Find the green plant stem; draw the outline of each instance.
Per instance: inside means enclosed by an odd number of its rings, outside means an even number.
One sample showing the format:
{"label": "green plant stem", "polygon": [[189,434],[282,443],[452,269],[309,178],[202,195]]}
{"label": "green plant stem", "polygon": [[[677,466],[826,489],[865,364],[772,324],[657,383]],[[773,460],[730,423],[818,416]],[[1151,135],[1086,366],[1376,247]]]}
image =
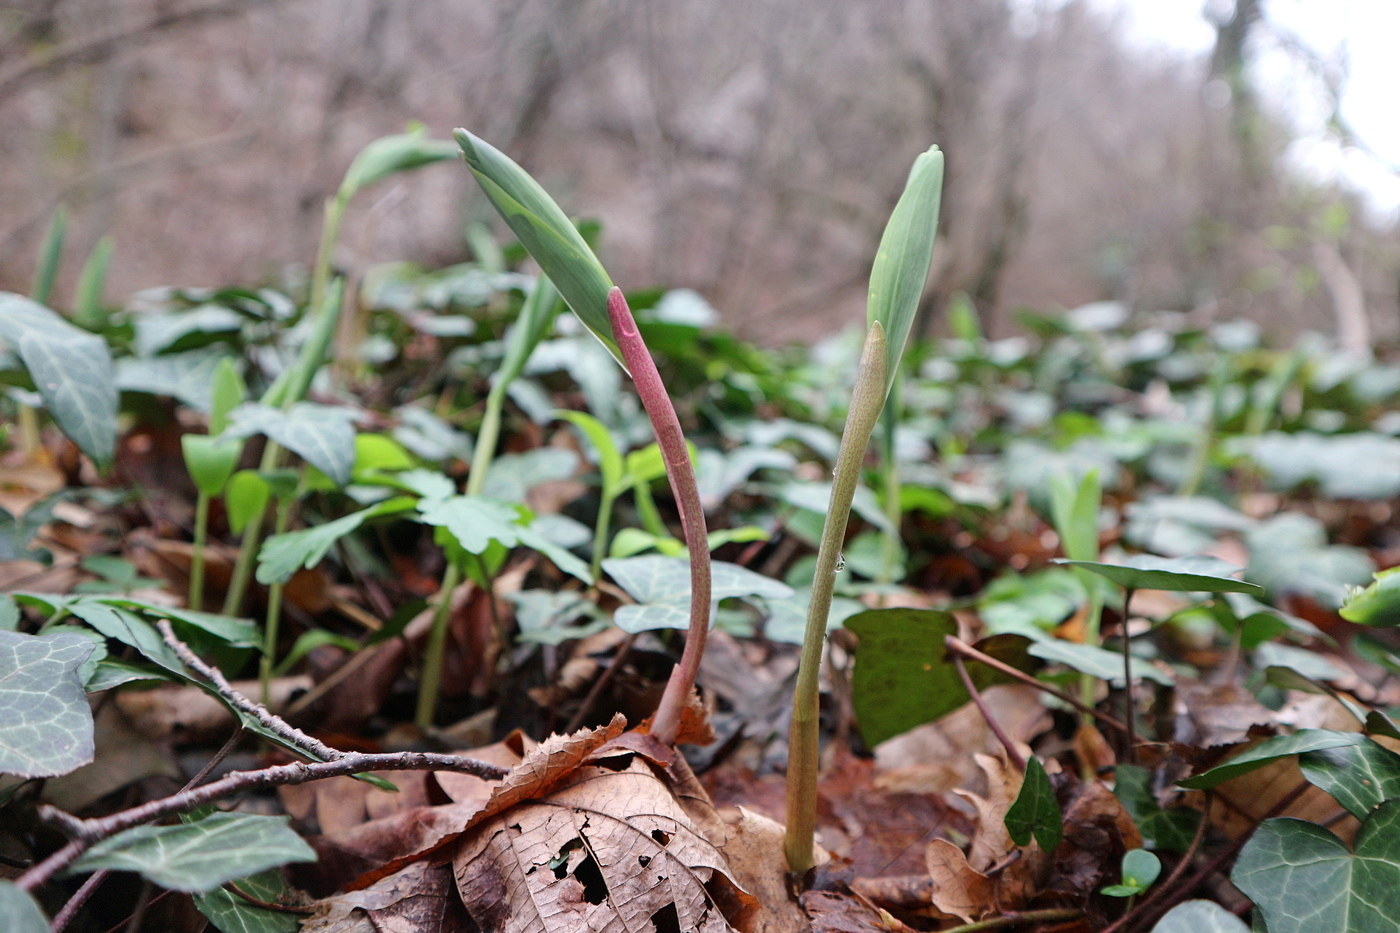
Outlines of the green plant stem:
{"label": "green plant stem", "polygon": [[199,612],[203,609],[203,597],[208,521],[210,497],[201,490],[197,496],[195,518],[195,525],[187,601],[188,607]]}
{"label": "green plant stem", "polygon": [[421,730],[432,727],[441,681],[447,633],[454,593],[461,582],[461,571],[455,562],[449,559],[448,564],[443,576],[431,626],[428,644],[424,655],[421,680],[414,722]]}
{"label": "green plant stem", "polygon": [[1124,722],[1127,728],[1125,739],[1126,745],[1124,759],[1130,764],[1135,763],[1136,747],[1135,720],[1135,709],[1131,663],[1129,620],[1130,601],[1134,593],[1133,588],[1125,588],[1122,623],[1123,658],[1124,664]]}
{"label": "green plant stem", "polygon": [[1077,920],[1083,916],[1082,911],[1074,908],[1050,908],[1016,913],[945,929],[944,933],[979,933],[983,931],[1004,929],[1025,924]]}
{"label": "green plant stem", "polygon": [[711,605],[711,572],[707,529],[697,483],[679,420],[653,360],[620,289],[613,287],[608,294],[608,310],[613,336],[623,356],[653,428],[680,517],[690,559],[691,599],[688,635],[681,659],[673,670],[652,721],[651,733],[665,745],[674,745],[698,674],[710,623]]}
{"label": "green plant stem", "polygon": [[794,696],[788,761],[785,851],[790,871],[800,874],[813,866],[819,744],[819,672],[834,587],[835,571],[867,447],[885,401],[887,357],[883,327],[877,321],[870,326],[860,360],[855,387],[839,450],[830,500],[819,549]]}
{"label": "green plant stem", "polygon": [[590,574],[595,582],[601,577],[601,564],[607,547],[612,511],[617,495],[605,486],[601,494],[598,515],[595,528],[590,567]]}
{"label": "green plant stem", "polygon": [[[244,597],[251,578],[258,548],[260,544],[264,515],[260,513],[251,518],[242,535],[240,547],[222,609],[222,615],[237,616],[241,610]],[[269,439],[266,444],[258,470],[265,474],[277,469],[282,452],[281,446]]]}
{"label": "green plant stem", "polygon": [[483,419],[478,432],[465,493],[470,496],[480,494],[485,485],[485,481],[498,443],[506,394],[506,385],[504,381],[497,381],[488,393]]}
{"label": "green plant stem", "polygon": [[[265,622],[263,652],[260,664],[260,701],[266,707],[270,701],[270,690],[277,653],[281,608],[284,584],[278,581],[269,587],[267,613]],[[294,500],[285,499],[279,502],[275,524],[275,533],[280,534],[285,532],[289,523]]]}
{"label": "green plant stem", "polygon": [[899,376],[892,381],[890,393],[882,413],[882,466],[884,493],[884,511],[890,527],[885,533],[882,540],[882,557],[877,583],[887,584],[894,581],[894,571],[899,561],[900,547],[900,530],[902,525],[901,486],[899,466],[896,454],[896,432],[900,416],[900,401],[902,396],[903,378]]}

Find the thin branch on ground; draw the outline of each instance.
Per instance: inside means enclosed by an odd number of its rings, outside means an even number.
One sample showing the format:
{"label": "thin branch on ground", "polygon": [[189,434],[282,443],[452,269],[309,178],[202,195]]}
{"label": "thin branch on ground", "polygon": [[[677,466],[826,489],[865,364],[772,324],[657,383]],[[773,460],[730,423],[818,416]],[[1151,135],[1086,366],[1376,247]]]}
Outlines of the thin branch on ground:
{"label": "thin branch on ground", "polygon": [[328,746],[291,725],[281,718],[273,714],[265,707],[242,695],[231,685],[220,671],[198,658],[190,648],[176,636],[169,620],[160,620],[156,624],[166,643],[186,665],[207,679],[218,693],[237,709],[249,715],[290,744],[304,751],[309,757],[323,761],[334,761],[346,754]]}
{"label": "thin branch on ground", "polygon": [[55,808],[44,806],[39,809],[39,817],[72,837],[68,844],[15,880],[21,890],[32,890],[69,865],[96,842],[163,816],[186,811],[233,794],[253,789],[299,784],[321,779],[379,771],[421,770],[466,773],[491,781],[505,776],[506,770],[489,763],[453,755],[413,752],[371,754],[342,752],[334,761],[286,764],[253,771],[233,772],[219,780],[101,818],[82,820]]}
{"label": "thin branch on ground", "polygon": [[1121,732],[1127,732],[1127,726],[1119,720],[1088,705],[1068,694],[979,650],[951,635],[945,638],[945,646],[955,654],[971,660],[977,661],[1019,682],[1035,688],[1056,698],[1079,711],[1092,716],[1104,724]]}
{"label": "thin branch on ground", "polygon": [[954,666],[973,703],[992,732],[1004,748],[1010,761],[1020,772],[1025,773],[1026,763],[1024,758],[989,710],[967,670],[962,657],[955,653],[953,657]]}

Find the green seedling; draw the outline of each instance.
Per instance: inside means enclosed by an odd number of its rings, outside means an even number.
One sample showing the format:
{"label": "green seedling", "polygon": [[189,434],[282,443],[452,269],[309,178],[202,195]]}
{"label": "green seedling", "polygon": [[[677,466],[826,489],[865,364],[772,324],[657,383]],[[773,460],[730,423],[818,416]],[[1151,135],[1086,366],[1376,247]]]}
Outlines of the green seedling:
{"label": "green seedling", "polygon": [[1146,892],[1157,879],[1161,871],[1161,863],[1156,855],[1144,849],[1132,849],[1125,853],[1122,860],[1121,875],[1121,883],[1103,888],[1100,893],[1106,896],[1131,898]]}
{"label": "green seedling", "polygon": [[819,670],[838,561],[867,445],[893,385],[929,272],[942,189],[943,157],[935,146],[917,158],[884,233],[871,272],[867,312],[867,333],[857,373],[857,380],[837,458],[832,492],[821,539],[795,693],[789,750],[785,851],[791,871],[801,874],[813,865],[819,728]]}

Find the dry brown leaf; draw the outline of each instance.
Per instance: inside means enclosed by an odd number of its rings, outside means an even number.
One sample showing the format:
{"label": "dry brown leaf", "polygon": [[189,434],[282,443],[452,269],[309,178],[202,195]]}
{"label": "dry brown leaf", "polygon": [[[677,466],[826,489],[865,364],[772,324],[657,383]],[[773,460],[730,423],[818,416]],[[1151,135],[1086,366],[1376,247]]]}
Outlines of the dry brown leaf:
{"label": "dry brown leaf", "polygon": [[785,828],[772,819],[740,807],[738,820],[730,826],[723,849],[730,868],[730,875],[738,885],[757,899],[759,906],[752,923],[751,933],[802,933],[808,927],[803,912],[790,897],[786,882],[787,863],[783,847]]}
{"label": "dry brown leaf", "polygon": [[[639,929],[649,922],[678,923],[683,929],[722,931],[730,929],[726,916],[739,916],[754,905],[726,876],[727,867],[713,834],[723,830],[713,812],[698,824],[692,815],[709,803],[679,756],[643,732],[620,735],[620,716],[607,729],[548,739],[507,776],[484,812],[474,819],[460,841],[455,866],[460,894],[479,927],[509,930]],[[669,775],[669,786],[657,773]]]}
{"label": "dry brown leaf", "polygon": [[410,865],[364,890],[333,896],[318,903],[316,913],[302,924],[301,933],[455,933],[469,928],[469,921],[455,892],[451,868],[447,863],[422,861]]}
{"label": "dry brown leaf", "polygon": [[974,756],[974,761],[986,776],[988,791],[986,798],[964,791],[954,792],[973,804],[979,818],[979,829],[973,840],[966,859],[971,867],[978,871],[985,871],[1002,861],[1016,846],[1005,826],[1005,815],[1019,793],[1022,781],[1022,775],[1003,759],[981,754]]}
{"label": "dry brown leaf", "polygon": [[397,872],[410,862],[425,858],[459,837],[469,828],[527,799],[546,797],[557,787],[569,779],[590,754],[606,743],[618,737],[625,727],[625,721],[619,714],[606,726],[567,735],[553,735],[530,751],[523,759],[495,788],[486,804],[476,811],[471,821],[465,821],[452,833],[439,839],[429,847],[390,861],[360,876],[348,887],[352,890],[361,890],[387,876]]}
{"label": "dry brown leaf", "polygon": [[478,927],[510,933],[529,931],[629,931],[678,926],[699,933],[723,933],[732,929],[727,917],[743,913],[752,903],[727,876],[725,858],[712,842],[693,827],[685,809],[642,757],[634,754],[624,771],[612,764],[583,764],[545,799],[527,799],[477,822],[462,838],[454,864],[460,894]]}
{"label": "dry brown leaf", "polygon": [[[980,792],[984,775],[971,759],[974,753],[994,753],[1000,749],[1000,744],[974,705],[967,705],[935,722],[918,727],[879,745],[874,751],[880,775],[877,786],[908,792],[943,793],[959,788]],[[984,691],[983,698],[993,717],[1015,743],[1026,743],[1049,727],[1052,720],[1036,688],[1013,684],[994,686]]]}
{"label": "dry brown leaf", "polygon": [[933,887],[931,899],[934,906],[941,911],[958,917],[969,923],[993,910],[996,905],[996,884],[992,879],[973,869],[961,849],[946,840],[934,839],[926,849],[926,862]]}
{"label": "dry brown leaf", "polygon": [[835,891],[814,890],[805,892],[801,897],[802,908],[810,919],[812,933],[902,933],[911,929],[905,924],[879,909],[860,896]]}

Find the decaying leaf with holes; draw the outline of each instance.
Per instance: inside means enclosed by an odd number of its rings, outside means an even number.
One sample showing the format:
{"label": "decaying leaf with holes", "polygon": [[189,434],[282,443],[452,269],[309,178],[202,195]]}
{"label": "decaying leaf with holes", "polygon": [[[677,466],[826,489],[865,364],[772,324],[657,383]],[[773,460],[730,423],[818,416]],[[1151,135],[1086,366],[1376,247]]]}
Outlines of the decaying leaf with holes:
{"label": "decaying leaf with holes", "polygon": [[[645,733],[632,732],[595,750],[576,768],[545,795],[507,789],[513,774],[497,793],[511,804],[487,807],[462,836],[454,862],[458,889],[470,915],[482,930],[508,932],[679,930],[715,933],[746,929],[757,903],[731,880],[722,851],[723,828],[680,758]],[[517,773],[531,763],[528,757]]]}

